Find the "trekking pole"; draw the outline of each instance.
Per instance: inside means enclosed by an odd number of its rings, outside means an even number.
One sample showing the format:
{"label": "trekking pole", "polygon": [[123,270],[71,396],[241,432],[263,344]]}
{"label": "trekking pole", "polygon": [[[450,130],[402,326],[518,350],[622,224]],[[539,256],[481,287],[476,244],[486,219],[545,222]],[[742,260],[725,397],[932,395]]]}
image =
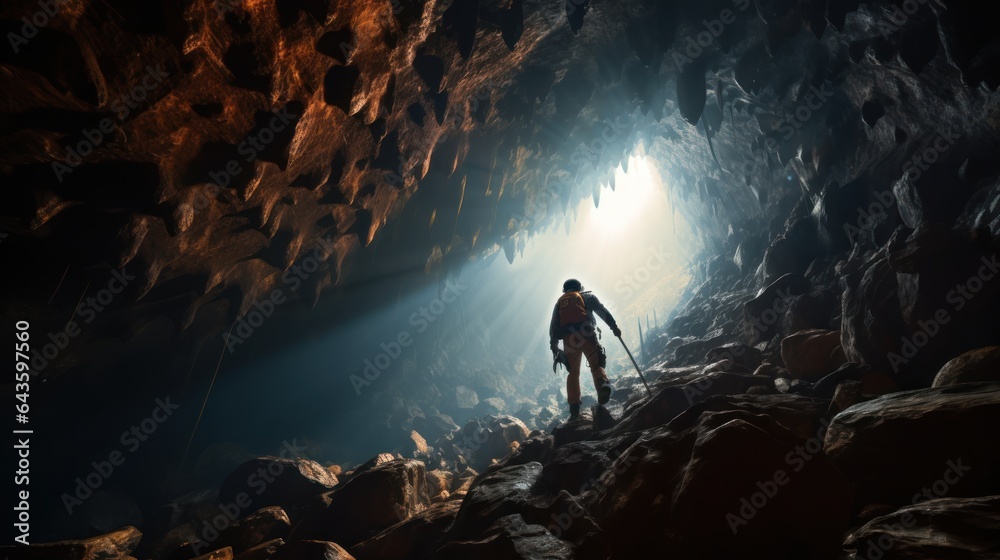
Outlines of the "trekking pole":
{"label": "trekking pole", "polygon": [[650,389],[639,367],[631,353],[628,348],[623,339],[619,336],[618,338],[622,344],[630,358],[646,389],[651,399],[652,398],[652,394]]}

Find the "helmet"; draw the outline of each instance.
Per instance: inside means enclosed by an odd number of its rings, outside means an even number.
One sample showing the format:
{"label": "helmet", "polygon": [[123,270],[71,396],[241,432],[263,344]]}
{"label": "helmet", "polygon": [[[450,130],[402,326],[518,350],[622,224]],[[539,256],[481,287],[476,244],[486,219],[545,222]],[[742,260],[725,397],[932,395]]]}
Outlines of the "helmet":
{"label": "helmet", "polygon": [[582,291],[582,284],[579,280],[575,279],[569,279],[564,282],[563,287],[563,292],[578,291]]}

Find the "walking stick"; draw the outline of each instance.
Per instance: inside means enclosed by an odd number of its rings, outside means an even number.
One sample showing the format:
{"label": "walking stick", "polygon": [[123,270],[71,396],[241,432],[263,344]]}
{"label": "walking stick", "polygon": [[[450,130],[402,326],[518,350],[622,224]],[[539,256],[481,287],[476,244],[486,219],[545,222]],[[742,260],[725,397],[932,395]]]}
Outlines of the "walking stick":
{"label": "walking stick", "polygon": [[652,398],[652,394],[650,389],[639,367],[631,353],[628,348],[623,339],[619,336],[618,338],[622,344],[630,358],[646,389],[651,399]]}

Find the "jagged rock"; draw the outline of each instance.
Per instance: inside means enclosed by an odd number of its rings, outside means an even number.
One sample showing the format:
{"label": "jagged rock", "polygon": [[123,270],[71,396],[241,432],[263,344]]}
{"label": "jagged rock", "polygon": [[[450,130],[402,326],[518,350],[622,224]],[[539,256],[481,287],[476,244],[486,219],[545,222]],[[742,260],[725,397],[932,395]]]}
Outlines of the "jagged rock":
{"label": "jagged rock", "polygon": [[409,519],[392,526],[351,548],[352,553],[360,560],[376,560],[392,558],[428,558],[441,540],[457,514],[461,502],[456,500],[433,505]]}
{"label": "jagged rock", "polygon": [[359,472],[347,482],[329,494],[329,504],[321,510],[308,514],[293,527],[289,540],[326,540],[343,544],[349,547],[400,521],[405,520],[427,508],[429,504],[424,463],[411,459],[398,459],[379,464]]}
{"label": "jagged rock", "polygon": [[499,466],[506,466],[531,462],[538,462],[543,464],[547,462],[551,456],[554,445],[554,437],[541,433],[533,435],[526,440],[522,441],[516,451],[508,456],[501,462]]}
{"label": "jagged rock", "polygon": [[983,239],[978,232],[956,231],[945,225],[925,223],[907,237],[904,230],[897,231],[889,242],[888,256],[875,258],[859,266],[860,272],[846,275],[843,303],[842,340],[848,360],[870,364],[890,374],[905,388],[928,387],[940,368],[949,360],[965,352],[997,343],[995,331],[982,328],[1000,314],[1000,292],[989,288],[989,279],[995,276],[990,259],[998,253],[991,239]]}
{"label": "jagged rock", "polygon": [[528,437],[530,432],[523,422],[512,416],[502,415],[495,417],[488,417],[483,420],[472,420],[463,428],[461,444],[462,455],[471,460],[471,466],[481,471],[486,469],[493,460],[499,460],[518,447],[521,441]]}
{"label": "jagged rock", "polygon": [[290,459],[268,456],[247,461],[231,473],[222,484],[219,491],[219,502],[223,504],[235,504],[245,512],[250,512],[271,505],[286,506],[306,501],[312,497],[331,489],[338,484],[338,479],[322,466],[314,461],[305,459]]}
{"label": "jagged rock", "polygon": [[620,423],[608,432],[617,435],[633,431],[641,430],[665,424],[695,403],[716,395],[733,395],[745,393],[749,387],[756,385],[771,385],[770,380],[761,376],[733,373],[712,373],[695,378],[695,380],[680,386],[669,386],[662,389],[654,389],[654,396],[622,419]]}
{"label": "jagged rock", "polygon": [[480,416],[501,414],[506,408],[506,404],[501,398],[495,397],[491,397],[480,400],[479,402],[473,409],[473,413]]}
{"label": "jagged rock", "polygon": [[247,516],[235,521],[219,535],[218,546],[227,546],[232,547],[234,553],[238,554],[263,542],[287,537],[291,527],[291,523],[285,511],[276,505],[258,510]]}
{"label": "jagged rock", "polygon": [[454,406],[461,410],[472,410],[479,402],[478,394],[473,390],[464,386],[457,386],[454,391]]}
{"label": "jagged rock", "polygon": [[138,546],[142,533],[134,527],[129,526],[111,532],[86,539],[32,544],[27,546],[19,545],[6,546],[0,547],[0,553],[16,558],[23,558],[27,560],[100,560],[130,557],[131,552]]}
{"label": "jagged rock", "polygon": [[411,430],[410,435],[410,439],[412,443],[412,456],[426,456],[429,454],[430,450],[424,437],[422,437],[416,430]]}
{"label": "jagged rock", "polygon": [[195,557],[191,560],[233,560],[234,557],[232,547],[224,547]]}
{"label": "jagged rock", "polygon": [[454,473],[441,470],[433,470],[426,473],[429,495],[432,497],[451,489],[453,480],[455,479]]}
{"label": "jagged rock", "polygon": [[781,342],[781,357],[790,376],[794,378],[808,380],[817,379],[835,371],[847,361],[840,343],[840,331],[810,330],[805,330],[786,337]]}
{"label": "jagged rock", "polygon": [[464,497],[476,479],[480,474],[471,468],[467,468],[464,470],[456,474],[450,492],[451,497]]}
{"label": "jagged rock", "polygon": [[[600,537],[583,544],[595,557],[628,557],[655,546],[683,557],[714,558],[728,557],[771,558],[805,554],[811,557],[832,557],[839,547],[841,534],[849,519],[852,500],[849,484],[822,452],[821,431],[804,438],[773,419],[743,409],[685,415],[686,420],[646,432],[617,458],[610,469],[615,477],[595,490],[593,511],[603,531]],[[766,407],[768,397],[757,397],[756,409]],[[724,399],[751,399],[743,394],[738,397],[715,397],[721,404]],[[824,503],[824,508],[811,507],[816,503]]]}
{"label": "jagged rock", "polygon": [[837,386],[831,401],[830,409],[831,413],[836,414],[856,404],[865,400],[862,390],[862,385],[860,381],[852,381],[848,380],[842,382]]}
{"label": "jagged rock", "polygon": [[679,345],[674,351],[672,365],[679,366],[692,365],[701,362],[710,350],[719,346],[732,343],[733,336],[723,333],[714,334],[710,332],[705,339],[697,340]]}
{"label": "jagged rock", "polygon": [[342,547],[334,542],[315,540],[304,540],[288,543],[277,550],[271,560],[355,560],[355,558]]}
{"label": "jagged rock", "polygon": [[433,555],[432,560],[461,560],[472,558],[487,560],[506,560],[510,559],[539,560],[569,560],[573,558],[572,550],[568,544],[555,537],[542,525],[529,524],[517,513],[500,518],[476,540],[464,540],[450,542],[441,548]]}
{"label": "jagged rock", "polygon": [[[1000,411],[1000,383],[971,383],[946,387],[895,393],[857,404],[843,411],[833,419],[825,439],[826,453],[855,486],[859,507],[873,503],[910,504],[914,496],[929,488],[934,492],[947,490],[939,496],[977,496],[1000,493],[1000,484],[993,474],[1000,465],[1000,437],[992,430],[983,430]],[[935,487],[935,481],[948,479],[944,487]]]}
{"label": "jagged rock", "polygon": [[984,560],[997,557],[1000,552],[1000,545],[995,537],[996,529],[1000,524],[1000,496],[990,496],[979,498],[944,498],[920,502],[874,519],[850,534],[845,541],[845,548],[852,551],[850,560],[874,559],[891,560],[933,559],[940,560]]}
{"label": "jagged rock", "polygon": [[705,356],[705,360],[710,363],[717,362],[723,360],[730,360],[735,364],[749,372],[753,372],[761,365],[762,359],[761,351],[755,348],[739,343],[731,343],[710,350]]}
{"label": "jagged rock", "polygon": [[947,362],[939,371],[935,377],[932,386],[941,387],[968,382],[993,381],[1000,381],[1000,346],[991,346],[967,352]]}
{"label": "jagged rock", "polygon": [[771,340],[780,331],[780,322],[783,315],[787,310],[793,297],[807,293],[809,289],[809,281],[800,274],[789,273],[775,280],[760,292],[756,297],[744,304],[743,309],[743,325],[745,336],[750,345],[754,345],[762,341]]}
{"label": "jagged rock", "polygon": [[543,464],[542,481],[550,489],[556,491],[565,490],[574,495],[578,494],[589,486],[594,486],[596,481],[608,468],[617,454],[611,450],[616,446],[614,441],[601,441],[597,442],[584,441],[562,445],[555,450],[551,459]]}
{"label": "jagged rock", "polygon": [[542,465],[536,462],[506,467],[485,475],[473,484],[462,503],[450,533],[463,536],[477,535],[488,528],[499,517],[516,512],[534,497],[532,490],[539,480],[542,470]]}
{"label": "jagged rock", "polygon": [[459,429],[459,427],[450,416],[436,411],[433,411],[425,416],[418,416],[413,418],[412,423],[412,429],[423,435],[430,441],[435,441],[444,436]]}
{"label": "jagged rock", "polygon": [[234,558],[234,560],[270,560],[278,549],[285,545],[285,541],[279,538],[261,543],[238,554]]}

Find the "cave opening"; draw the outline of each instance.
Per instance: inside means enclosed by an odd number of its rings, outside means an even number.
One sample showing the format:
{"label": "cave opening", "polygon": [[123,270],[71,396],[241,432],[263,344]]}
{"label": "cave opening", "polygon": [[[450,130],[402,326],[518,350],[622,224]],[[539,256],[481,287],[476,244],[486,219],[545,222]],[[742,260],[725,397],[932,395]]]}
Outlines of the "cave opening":
{"label": "cave opening", "polygon": [[[0,115],[0,261],[3,265],[0,318],[18,336],[13,375],[2,385],[17,424],[12,454],[19,524],[3,524],[31,541],[92,539],[0,553],[15,558],[190,560],[538,558],[608,560],[649,555],[714,559],[993,558],[1000,517],[1000,443],[991,427],[1000,413],[1000,261],[1000,30],[974,0],[530,0],[155,0],[150,2],[14,0],[0,4],[2,99]],[[638,365],[598,319],[612,390],[595,387],[582,367],[580,403],[547,338],[553,306],[571,276],[607,305]]]}

